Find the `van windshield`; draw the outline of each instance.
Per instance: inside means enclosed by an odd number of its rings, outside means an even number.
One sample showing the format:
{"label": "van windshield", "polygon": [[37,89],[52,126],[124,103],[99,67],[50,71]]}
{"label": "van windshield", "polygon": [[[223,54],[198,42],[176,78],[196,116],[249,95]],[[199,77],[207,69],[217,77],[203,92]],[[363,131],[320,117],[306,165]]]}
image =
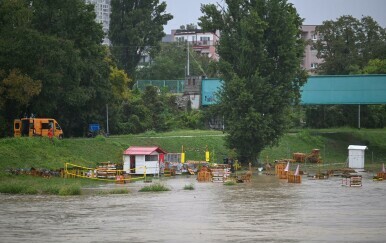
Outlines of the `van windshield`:
{"label": "van windshield", "polygon": [[57,123],[55,123],[55,129],[57,130],[61,130],[61,128],[59,124]]}

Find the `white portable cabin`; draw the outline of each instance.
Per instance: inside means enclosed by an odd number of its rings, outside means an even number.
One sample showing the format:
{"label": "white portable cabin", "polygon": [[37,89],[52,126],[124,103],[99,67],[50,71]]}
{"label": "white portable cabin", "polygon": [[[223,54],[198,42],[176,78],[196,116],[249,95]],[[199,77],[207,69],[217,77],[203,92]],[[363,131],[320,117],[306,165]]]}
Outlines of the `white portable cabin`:
{"label": "white portable cabin", "polygon": [[348,156],[349,164],[349,168],[362,170],[364,169],[365,155],[365,151],[367,148],[367,146],[355,145],[349,145],[348,150],[349,155]]}
{"label": "white portable cabin", "polygon": [[146,174],[159,174],[160,168],[160,163],[164,163],[164,155],[167,153],[159,147],[154,146],[150,147],[131,146],[126,150],[124,151],[123,156],[123,169],[126,173],[131,174],[144,174],[146,168]]}

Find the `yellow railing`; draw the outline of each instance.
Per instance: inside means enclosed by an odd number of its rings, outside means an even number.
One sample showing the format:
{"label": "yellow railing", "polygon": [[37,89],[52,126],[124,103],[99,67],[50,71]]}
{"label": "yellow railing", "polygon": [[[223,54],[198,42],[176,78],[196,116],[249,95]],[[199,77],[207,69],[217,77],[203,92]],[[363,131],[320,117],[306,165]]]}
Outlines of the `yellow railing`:
{"label": "yellow railing", "polygon": [[135,170],[143,167],[144,168],[144,172],[143,176],[139,177],[131,178],[121,178],[123,177],[118,178],[118,176],[120,176],[126,171],[120,170],[103,170],[103,172],[110,173],[114,174],[114,178],[101,178],[97,177],[96,172],[99,168],[91,168],[73,164],[71,163],[65,163],[64,176],[69,177],[76,178],[74,177],[83,178],[96,180],[107,181],[118,181],[116,180],[125,181],[139,180],[143,179],[146,180],[146,166],[142,166],[131,169],[129,170]]}

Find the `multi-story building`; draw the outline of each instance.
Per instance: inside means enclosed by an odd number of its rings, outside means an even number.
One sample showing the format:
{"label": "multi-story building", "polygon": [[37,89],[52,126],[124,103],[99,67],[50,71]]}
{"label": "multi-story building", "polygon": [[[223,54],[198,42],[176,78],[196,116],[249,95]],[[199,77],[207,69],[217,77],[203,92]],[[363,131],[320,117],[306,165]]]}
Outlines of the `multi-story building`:
{"label": "multi-story building", "polygon": [[110,45],[110,41],[108,38],[108,34],[110,22],[111,5],[110,4],[111,0],[85,0],[86,3],[90,4],[94,4],[95,7],[96,19],[97,22],[102,24],[103,26],[103,30],[105,34],[105,37],[103,41],[103,44],[108,45]]}
{"label": "multi-story building", "polygon": [[[199,29],[189,30],[180,30],[172,30],[170,35],[167,35],[163,40],[163,42],[187,42],[194,48],[192,49],[201,54],[205,54],[209,57],[217,61],[220,58],[216,52],[216,45],[219,40],[220,36],[219,32],[215,33],[205,32]],[[315,31],[316,25],[302,25],[302,37],[307,43],[305,48],[303,61],[301,66],[305,69],[311,74],[315,73],[316,69],[320,63],[324,60],[317,58],[317,50],[312,47],[312,43],[318,41],[318,36]]]}
{"label": "multi-story building", "polygon": [[307,44],[305,48],[304,56],[302,65],[304,69],[305,69],[311,74],[315,73],[317,66],[324,61],[321,59],[317,58],[317,50],[313,48],[312,44],[317,41],[319,37],[315,31],[316,25],[303,25],[302,28],[302,39],[306,41]]}
{"label": "multi-story building", "polygon": [[205,32],[199,29],[187,30],[177,29],[179,30],[172,30],[171,36],[171,40],[175,42],[186,42],[192,46],[193,50],[199,53],[199,54],[206,55],[214,60],[218,60],[220,58],[216,52],[216,45],[219,39],[219,32],[213,33],[209,32]]}

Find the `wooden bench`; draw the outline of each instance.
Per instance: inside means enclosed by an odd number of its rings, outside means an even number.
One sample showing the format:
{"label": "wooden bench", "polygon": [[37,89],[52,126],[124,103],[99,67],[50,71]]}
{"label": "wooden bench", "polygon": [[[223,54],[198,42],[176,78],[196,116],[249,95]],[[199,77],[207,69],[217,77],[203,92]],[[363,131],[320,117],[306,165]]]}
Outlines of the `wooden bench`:
{"label": "wooden bench", "polygon": [[377,174],[377,178],[383,178],[381,179],[386,180],[386,173],[382,172],[378,172]]}
{"label": "wooden bench", "polygon": [[166,168],[164,170],[164,176],[166,177],[175,176],[175,170],[174,169]]}
{"label": "wooden bench", "polygon": [[200,171],[199,173],[198,171],[197,178],[198,182],[210,182],[212,180],[212,176],[210,172],[208,171]]}
{"label": "wooden bench", "polygon": [[224,169],[211,169],[212,178],[212,182],[224,182],[225,178],[225,173]]}
{"label": "wooden bench", "polygon": [[342,179],[342,186],[359,187],[363,186],[362,185],[362,176],[354,175],[349,175]]}
{"label": "wooden bench", "polygon": [[299,175],[289,174],[288,177],[288,183],[301,183],[301,176]]}

